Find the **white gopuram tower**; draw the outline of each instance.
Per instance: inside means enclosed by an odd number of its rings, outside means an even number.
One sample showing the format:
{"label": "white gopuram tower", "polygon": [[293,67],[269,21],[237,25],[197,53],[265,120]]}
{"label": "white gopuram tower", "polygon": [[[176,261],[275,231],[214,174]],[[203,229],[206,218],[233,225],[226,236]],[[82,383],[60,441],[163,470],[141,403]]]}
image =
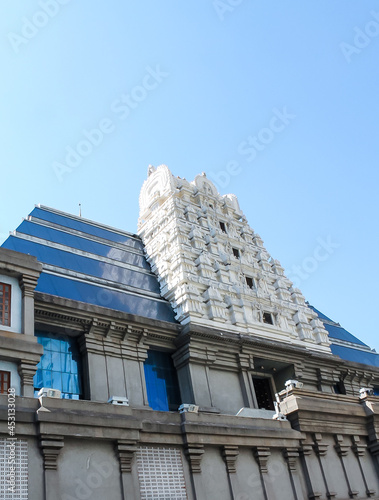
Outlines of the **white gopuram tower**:
{"label": "white gopuram tower", "polygon": [[308,307],[302,294],[285,275],[279,261],[272,258],[267,252],[259,235],[252,230],[240,208],[236,196],[231,194],[221,195],[204,173],[196,176],[193,182],[173,176],[167,166],[163,165],[156,168],[149,166],[147,181],[143,184],[140,195],[140,213],[138,231],[144,243],[148,260],[160,283],[162,295],[170,302],[176,313],[176,319],[183,325],[209,327],[218,331],[252,336],[297,345],[330,354],[328,334],[314,312]]}

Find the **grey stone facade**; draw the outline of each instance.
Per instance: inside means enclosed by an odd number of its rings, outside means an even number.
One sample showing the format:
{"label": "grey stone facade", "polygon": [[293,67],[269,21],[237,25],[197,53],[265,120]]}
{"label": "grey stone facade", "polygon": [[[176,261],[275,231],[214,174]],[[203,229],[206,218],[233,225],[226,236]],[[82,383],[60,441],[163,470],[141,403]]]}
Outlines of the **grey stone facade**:
{"label": "grey stone facade", "polygon": [[[166,305],[152,290],[126,290],[131,296],[150,301],[150,309],[144,314],[115,309],[102,302],[78,300],[65,296],[64,287],[46,292],[38,278],[41,272],[61,283],[70,276],[74,283],[84,283],[84,271],[62,270],[50,263],[26,254],[3,248],[0,252],[0,280],[19,288],[20,302],[15,299],[12,320],[18,328],[0,326],[0,369],[12,372],[12,385],[17,385],[15,404],[16,436],[21,448],[27,451],[27,463],[20,461],[17,465],[15,493],[8,489],[7,476],[9,469],[1,468],[1,487],[6,499],[53,500],[124,500],[129,499],[250,500],[379,498],[379,399],[371,391],[379,386],[379,370],[376,366],[343,360],[330,351],[324,337],[317,344],[308,337],[304,342],[273,339],[269,325],[267,335],[253,335],[243,326],[239,335],[226,324],[224,328],[208,319],[203,324],[195,312],[196,322],[166,320],[153,312]],[[36,370],[44,350],[34,335],[34,330],[76,340],[80,354],[82,383],[80,399],[34,398]],[[169,353],[177,374],[181,402],[189,405],[181,412],[152,410],[150,382],[145,370],[150,351]],[[7,460],[8,420],[7,394],[0,394],[0,440],[3,459]],[[275,411],[262,407],[256,380],[266,380],[266,389],[276,404]],[[110,295],[121,278],[88,278],[88,284],[107,287]],[[110,403],[111,397],[128,399],[129,407]],[[301,381],[302,387],[284,385],[290,379]],[[37,243],[57,249],[59,244],[41,240]],[[54,229],[53,223],[36,221],[37,225]],[[33,240],[20,230],[20,242]],[[79,236],[79,229],[65,229],[67,234]],[[87,237],[88,241],[101,243],[101,236]],[[314,329],[324,332],[323,327],[313,322]],[[119,251],[125,250],[121,243],[114,246]],[[65,214],[77,224],[81,220]],[[76,249],[70,249],[72,255],[80,255]],[[307,313],[307,320],[312,321],[313,313]],[[137,246],[132,256],[140,256]],[[149,271],[140,271],[141,275],[150,276]],[[97,224],[96,229],[109,230]]]}

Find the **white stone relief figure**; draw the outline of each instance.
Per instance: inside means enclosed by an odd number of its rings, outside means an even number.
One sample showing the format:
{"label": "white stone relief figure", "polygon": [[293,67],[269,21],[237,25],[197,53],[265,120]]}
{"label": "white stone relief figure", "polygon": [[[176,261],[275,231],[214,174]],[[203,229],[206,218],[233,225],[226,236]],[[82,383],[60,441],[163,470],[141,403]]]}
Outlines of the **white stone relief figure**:
{"label": "white stone relief figure", "polygon": [[193,224],[190,232],[189,233],[189,239],[192,239],[196,238],[201,239],[203,238],[203,234],[202,233],[198,227],[199,226],[197,226]]}
{"label": "white stone relief figure", "polygon": [[223,248],[226,254],[230,255],[232,253],[232,249],[231,245],[229,241],[225,241],[227,242],[222,243]]}
{"label": "white stone relief figure", "polygon": [[274,309],[275,322],[277,326],[281,329],[286,330],[288,330],[288,324],[287,319],[285,315],[282,310],[279,309],[278,306],[275,306]]}
{"label": "white stone relief figure", "polygon": [[241,238],[239,234],[238,234],[234,225],[232,222],[228,222],[228,234],[238,240],[242,239]]}
{"label": "white stone relief figure", "polygon": [[212,263],[209,257],[207,252],[203,250],[194,262],[197,267],[201,272],[203,276],[206,276],[210,278],[215,277],[214,274]]}
{"label": "white stone relief figure", "polygon": [[190,204],[188,204],[184,209],[184,214],[186,218],[189,222],[196,222],[197,220],[197,212],[195,208]]}
{"label": "white stone relief figure", "polygon": [[260,234],[255,233],[253,239],[253,241],[256,246],[260,248],[263,248],[263,241],[259,235]]}
{"label": "white stone relief figure", "polygon": [[296,314],[293,317],[295,324],[303,323],[304,324],[308,324],[308,321],[306,317],[302,311],[300,310],[298,310]]}
{"label": "white stone relief figure", "polygon": [[275,273],[280,276],[282,276],[284,275],[283,271],[283,267],[281,266],[280,261],[275,259],[273,262],[272,268]]}
{"label": "white stone relief figure", "polygon": [[245,248],[244,253],[244,258],[245,262],[249,265],[254,265],[254,260],[252,252],[247,248]]}
{"label": "white stone relief figure", "polygon": [[245,276],[242,271],[239,271],[237,274],[237,281],[243,285],[244,286],[246,285],[246,281]]}
{"label": "white stone relief figure", "polygon": [[268,286],[266,281],[264,277],[261,273],[258,273],[256,280],[258,292],[261,296],[265,296],[269,294]]}
{"label": "white stone relief figure", "polygon": [[269,257],[268,253],[263,250],[261,250],[257,253],[257,257],[258,261],[268,262],[269,261]]}
{"label": "white stone relief figure", "polygon": [[252,308],[252,313],[253,321],[258,322],[258,323],[262,322],[262,307],[260,303],[256,302],[254,302]]}

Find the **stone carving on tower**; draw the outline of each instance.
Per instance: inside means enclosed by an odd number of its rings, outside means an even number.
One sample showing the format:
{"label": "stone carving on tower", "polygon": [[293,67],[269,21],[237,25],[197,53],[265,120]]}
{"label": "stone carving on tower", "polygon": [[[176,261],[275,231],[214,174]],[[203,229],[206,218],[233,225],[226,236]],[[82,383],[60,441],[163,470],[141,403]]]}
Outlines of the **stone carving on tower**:
{"label": "stone carving on tower", "polygon": [[176,319],[182,324],[202,325],[217,329],[223,332],[254,336],[303,346],[313,350],[330,352],[328,334],[314,312],[308,307],[302,294],[285,275],[279,261],[272,258],[264,247],[262,239],[249,226],[234,194],[220,195],[215,187],[205,174],[197,175],[192,183],[173,175],[166,165],[155,168],[149,165],[148,176],[142,187],[140,195],[140,212],[138,231],[144,243],[148,260],[160,283],[162,295],[170,302],[176,313]]}

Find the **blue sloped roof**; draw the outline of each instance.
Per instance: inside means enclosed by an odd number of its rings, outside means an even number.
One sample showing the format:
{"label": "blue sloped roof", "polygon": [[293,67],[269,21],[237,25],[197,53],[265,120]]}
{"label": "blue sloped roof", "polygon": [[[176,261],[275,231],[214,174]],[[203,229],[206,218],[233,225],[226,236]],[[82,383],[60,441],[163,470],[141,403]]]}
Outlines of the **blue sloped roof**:
{"label": "blue sloped roof", "polygon": [[120,291],[105,288],[97,285],[73,280],[65,277],[48,274],[43,272],[40,277],[36,290],[42,292],[74,300],[104,307],[136,315],[170,322],[174,321],[171,306],[167,303],[155,301],[148,298],[120,292]]}
{"label": "blue sloped roof", "polygon": [[18,233],[37,237],[45,240],[74,248],[100,256],[107,257],[123,262],[127,262],[145,269],[151,270],[143,255],[132,253],[128,250],[122,250],[109,243],[108,244],[95,241],[88,235],[81,236],[65,232],[61,230],[38,224],[34,221],[24,220],[17,229]]}
{"label": "blue sloped roof", "polygon": [[343,328],[339,326],[327,324],[328,323],[324,323],[325,330],[326,329],[329,333],[329,337],[332,339],[337,339],[341,340],[355,344],[368,347],[367,344],[366,344],[353,335]]}
{"label": "blue sloped roof", "polygon": [[54,223],[63,227],[72,229],[95,236],[100,237],[115,243],[121,243],[142,250],[143,246],[142,241],[125,232],[120,231],[89,221],[82,220],[75,216],[69,214],[59,213],[55,210],[50,209],[46,207],[35,207],[29,217],[35,218]]}
{"label": "blue sloped roof", "polygon": [[138,236],[55,210],[44,207],[36,207],[29,216],[3,244],[2,247],[35,256],[43,265],[43,271],[37,284],[36,291],[149,318],[171,322],[175,322],[174,313],[169,303],[160,296],[160,288],[157,278],[152,272],[143,252],[143,244]]}
{"label": "blue sloped roof", "polygon": [[329,321],[334,323],[336,323],[324,314],[318,310],[312,305],[307,303],[308,307],[310,307],[318,316],[321,320],[324,320]]}
{"label": "blue sloped roof", "polygon": [[369,348],[370,347],[345,329],[338,323],[335,322],[311,305],[307,305],[314,311],[315,311],[323,323],[326,330],[328,331],[331,344],[330,346],[332,353],[347,361],[355,362],[373,366],[379,366],[379,354]]}
{"label": "blue sloped roof", "polygon": [[350,347],[333,344],[330,345],[332,353],[337,355],[341,358],[345,360],[368,365],[379,367],[379,355],[375,352],[371,351],[367,351],[356,349]]}
{"label": "blue sloped roof", "polygon": [[146,273],[142,273],[137,269],[124,268],[114,263],[103,262],[99,259],[83,256],[28,240],[24,240],[11,235],[4,243],[3,247],[8,249],[35,256],[42,262],[65,269],[104,279],[106,280],[131,286],[137,289],[143,289],[159,293],[159,286],[155,276]]}
{"label": "blue sloped roof", "polygon": [[321,312],[311,305],[308,305],[318,316],[323,322],[325,327],[328,332],[331,339],[335,338],[341,340],[355,344],[368,347],[366,344],[346,330],[338,323],[332,320]]}

